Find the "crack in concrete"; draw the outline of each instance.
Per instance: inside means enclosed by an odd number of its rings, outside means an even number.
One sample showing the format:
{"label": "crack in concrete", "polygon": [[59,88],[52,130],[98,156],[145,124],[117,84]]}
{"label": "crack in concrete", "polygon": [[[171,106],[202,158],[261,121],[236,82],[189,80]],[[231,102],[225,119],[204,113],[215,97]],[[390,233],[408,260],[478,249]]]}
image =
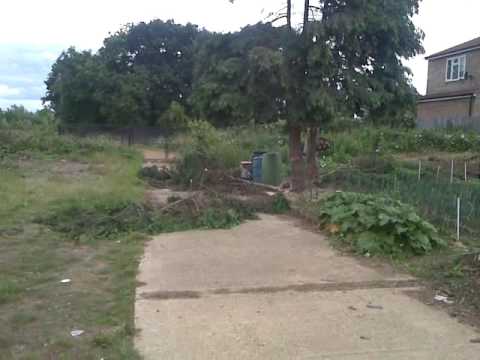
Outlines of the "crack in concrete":
{"label": "crack in concrete", "polygon": [[414,278],[409,280],[388,280],[374,281],[352,282],[330,283],[311,283],[282,286],[251,287],[239,288],[224,288],[212,289],[201,291],[158,291],[141,293],[139,296],[144,299],[161,300],[184,299],[199,299],[204,296],[213,295],[257,294],[267,294],[291,291],[296,292],[321,292],[344,291],[349,291],[371,289],[390,289],[413,288],[421,286],[421,283]]}

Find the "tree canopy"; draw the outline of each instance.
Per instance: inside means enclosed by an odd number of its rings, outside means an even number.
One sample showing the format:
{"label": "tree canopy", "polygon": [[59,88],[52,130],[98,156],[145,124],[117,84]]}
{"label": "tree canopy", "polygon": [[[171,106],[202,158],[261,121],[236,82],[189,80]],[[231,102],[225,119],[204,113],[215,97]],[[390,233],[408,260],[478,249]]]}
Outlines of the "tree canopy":
{"label": "tree canopy", "polygon": [[418,10],[418,2],[413,0],[351,0],[346,1],[316,1],[315,7],[310,5],[306,25],[297,29],[290,28],[288,18],[285,24],[263,23],[248,26],[237,32],[229,33],[213,33],[191,24],[182,25],[169,21],[154,20],[148,23],[129,24],[105,39],[103,47],[96,53],[81,51],[71,48],[63,52],[54,65],[46,82],[47,92],[44,100],[62,121],[69,124],[90,124],[120,126],[162,125],[170,116],[167,111],[181,111],[187,116],[205,119],[220,127],[251,122],[268,122],[284,119],[303,127],[320,125],[339,115],[358,116],[392,124],[401,123],[397,115],[413,110],[415,94],[402,60],[421,52],[422,33],[415,29],[410,17]]}

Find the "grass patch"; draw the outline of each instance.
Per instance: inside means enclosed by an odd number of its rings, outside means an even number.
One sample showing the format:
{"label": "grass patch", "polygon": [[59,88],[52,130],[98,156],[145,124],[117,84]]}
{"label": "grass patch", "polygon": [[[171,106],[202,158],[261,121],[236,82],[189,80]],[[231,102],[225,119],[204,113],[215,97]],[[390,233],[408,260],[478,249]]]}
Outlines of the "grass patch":
{"label": "grass patch", "polygon": [[[174,207],[169,211],[161,213],[144,205],[145,183],[137,177],[142,164],[142,155],[133,150],[121,148],[102,140],[98,143],[59,137],[48,141],[52,147],[45,147],[37,142],[30,146],[10,142],[9,151],[3,151],[2,163],[4,171],[0,172],[0,197],[5,200],[0,203],[0,338],[0,359],[138,359],[132,342],[135,331],[133,318],[136,275],[145,240],[149,234],[185,230],[195,228],[222,228],[234,226],[243,220],[254,216],[253,211],[241,204],[217,195],[208,197],[199,209],[194,206]],[[69,333],[75,329],[85,330],[82,336],[74,338]],[[72,283],[62,284],[61,279],[70,278]],[[22,134],[27,139],[32,134]],[[48,136],[57,136],[48,131]]]}

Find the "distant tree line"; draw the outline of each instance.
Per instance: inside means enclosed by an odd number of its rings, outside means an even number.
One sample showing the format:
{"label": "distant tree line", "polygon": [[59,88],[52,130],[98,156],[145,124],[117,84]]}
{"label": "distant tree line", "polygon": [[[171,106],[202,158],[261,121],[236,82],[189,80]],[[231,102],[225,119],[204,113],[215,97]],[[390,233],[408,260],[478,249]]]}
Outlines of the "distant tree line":
{"label": "distant tree line", "polygon": [[46,108],[32,112],[27,109],[23,106],[13,105],[4,109],[0,108],[0,125],[11,125],[15,126],[20,125],[27,125],[31,124],[40,123],[53,122],[54,116],[53,112]]}
{"label": "distant tree line", "polygon": [[[169,21],[155,20],[149,23],[130,24],[104,40],[104,46],[96,53],[70,48],[62,53],[53,66],[46,82],[47,92],[43,100],[48,104],[62,122],[72,125],[149,126],[182,126],[182,122],[189,117],[206,119],[218,126],[237,125],[253,121],[264,123],[286,118],[288,78],[285,73],[287,46],[295,41],[285,26],[276,27],[269,23],[258,23],[233,33],[213,33],[191,24],[182,25]],[[399,123],[403,120],[405,112],[413,110],[415,92],[406,78],[402,78],[398,86],[392,87],[392,94],[377,95],[373,100],[367,96],[354,112],[351,108],[349,114],[363,115],[370,114],[375,121]],[[312,84],[312,95],[322,97],[327,101],[323,89]],[[324,67],[329,65],[321,63],[325,54],[319,53],[320,59],[312,59],[312,65]],[[338,115],[346,109],[334,108]],[[370,95],[364,87],[365,95]]]}

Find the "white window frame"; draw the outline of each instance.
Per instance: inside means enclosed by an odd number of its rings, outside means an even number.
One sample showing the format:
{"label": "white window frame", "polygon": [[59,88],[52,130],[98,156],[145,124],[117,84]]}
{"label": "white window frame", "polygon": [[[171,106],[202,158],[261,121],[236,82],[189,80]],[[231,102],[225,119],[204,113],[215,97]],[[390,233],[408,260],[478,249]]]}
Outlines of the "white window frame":
{"label": "white window frame", "polygon": [[[458,56],[447,58],[446,65],[446,72],[445,76],[446,82],[453,82],[463,80],[465,80],[466,70],[466,55],[462,55]],[[453,77],[453,68],[458,62],[458,72],[457,77]],[[450,79],[449,76],[449,69],[450,71]]]}

